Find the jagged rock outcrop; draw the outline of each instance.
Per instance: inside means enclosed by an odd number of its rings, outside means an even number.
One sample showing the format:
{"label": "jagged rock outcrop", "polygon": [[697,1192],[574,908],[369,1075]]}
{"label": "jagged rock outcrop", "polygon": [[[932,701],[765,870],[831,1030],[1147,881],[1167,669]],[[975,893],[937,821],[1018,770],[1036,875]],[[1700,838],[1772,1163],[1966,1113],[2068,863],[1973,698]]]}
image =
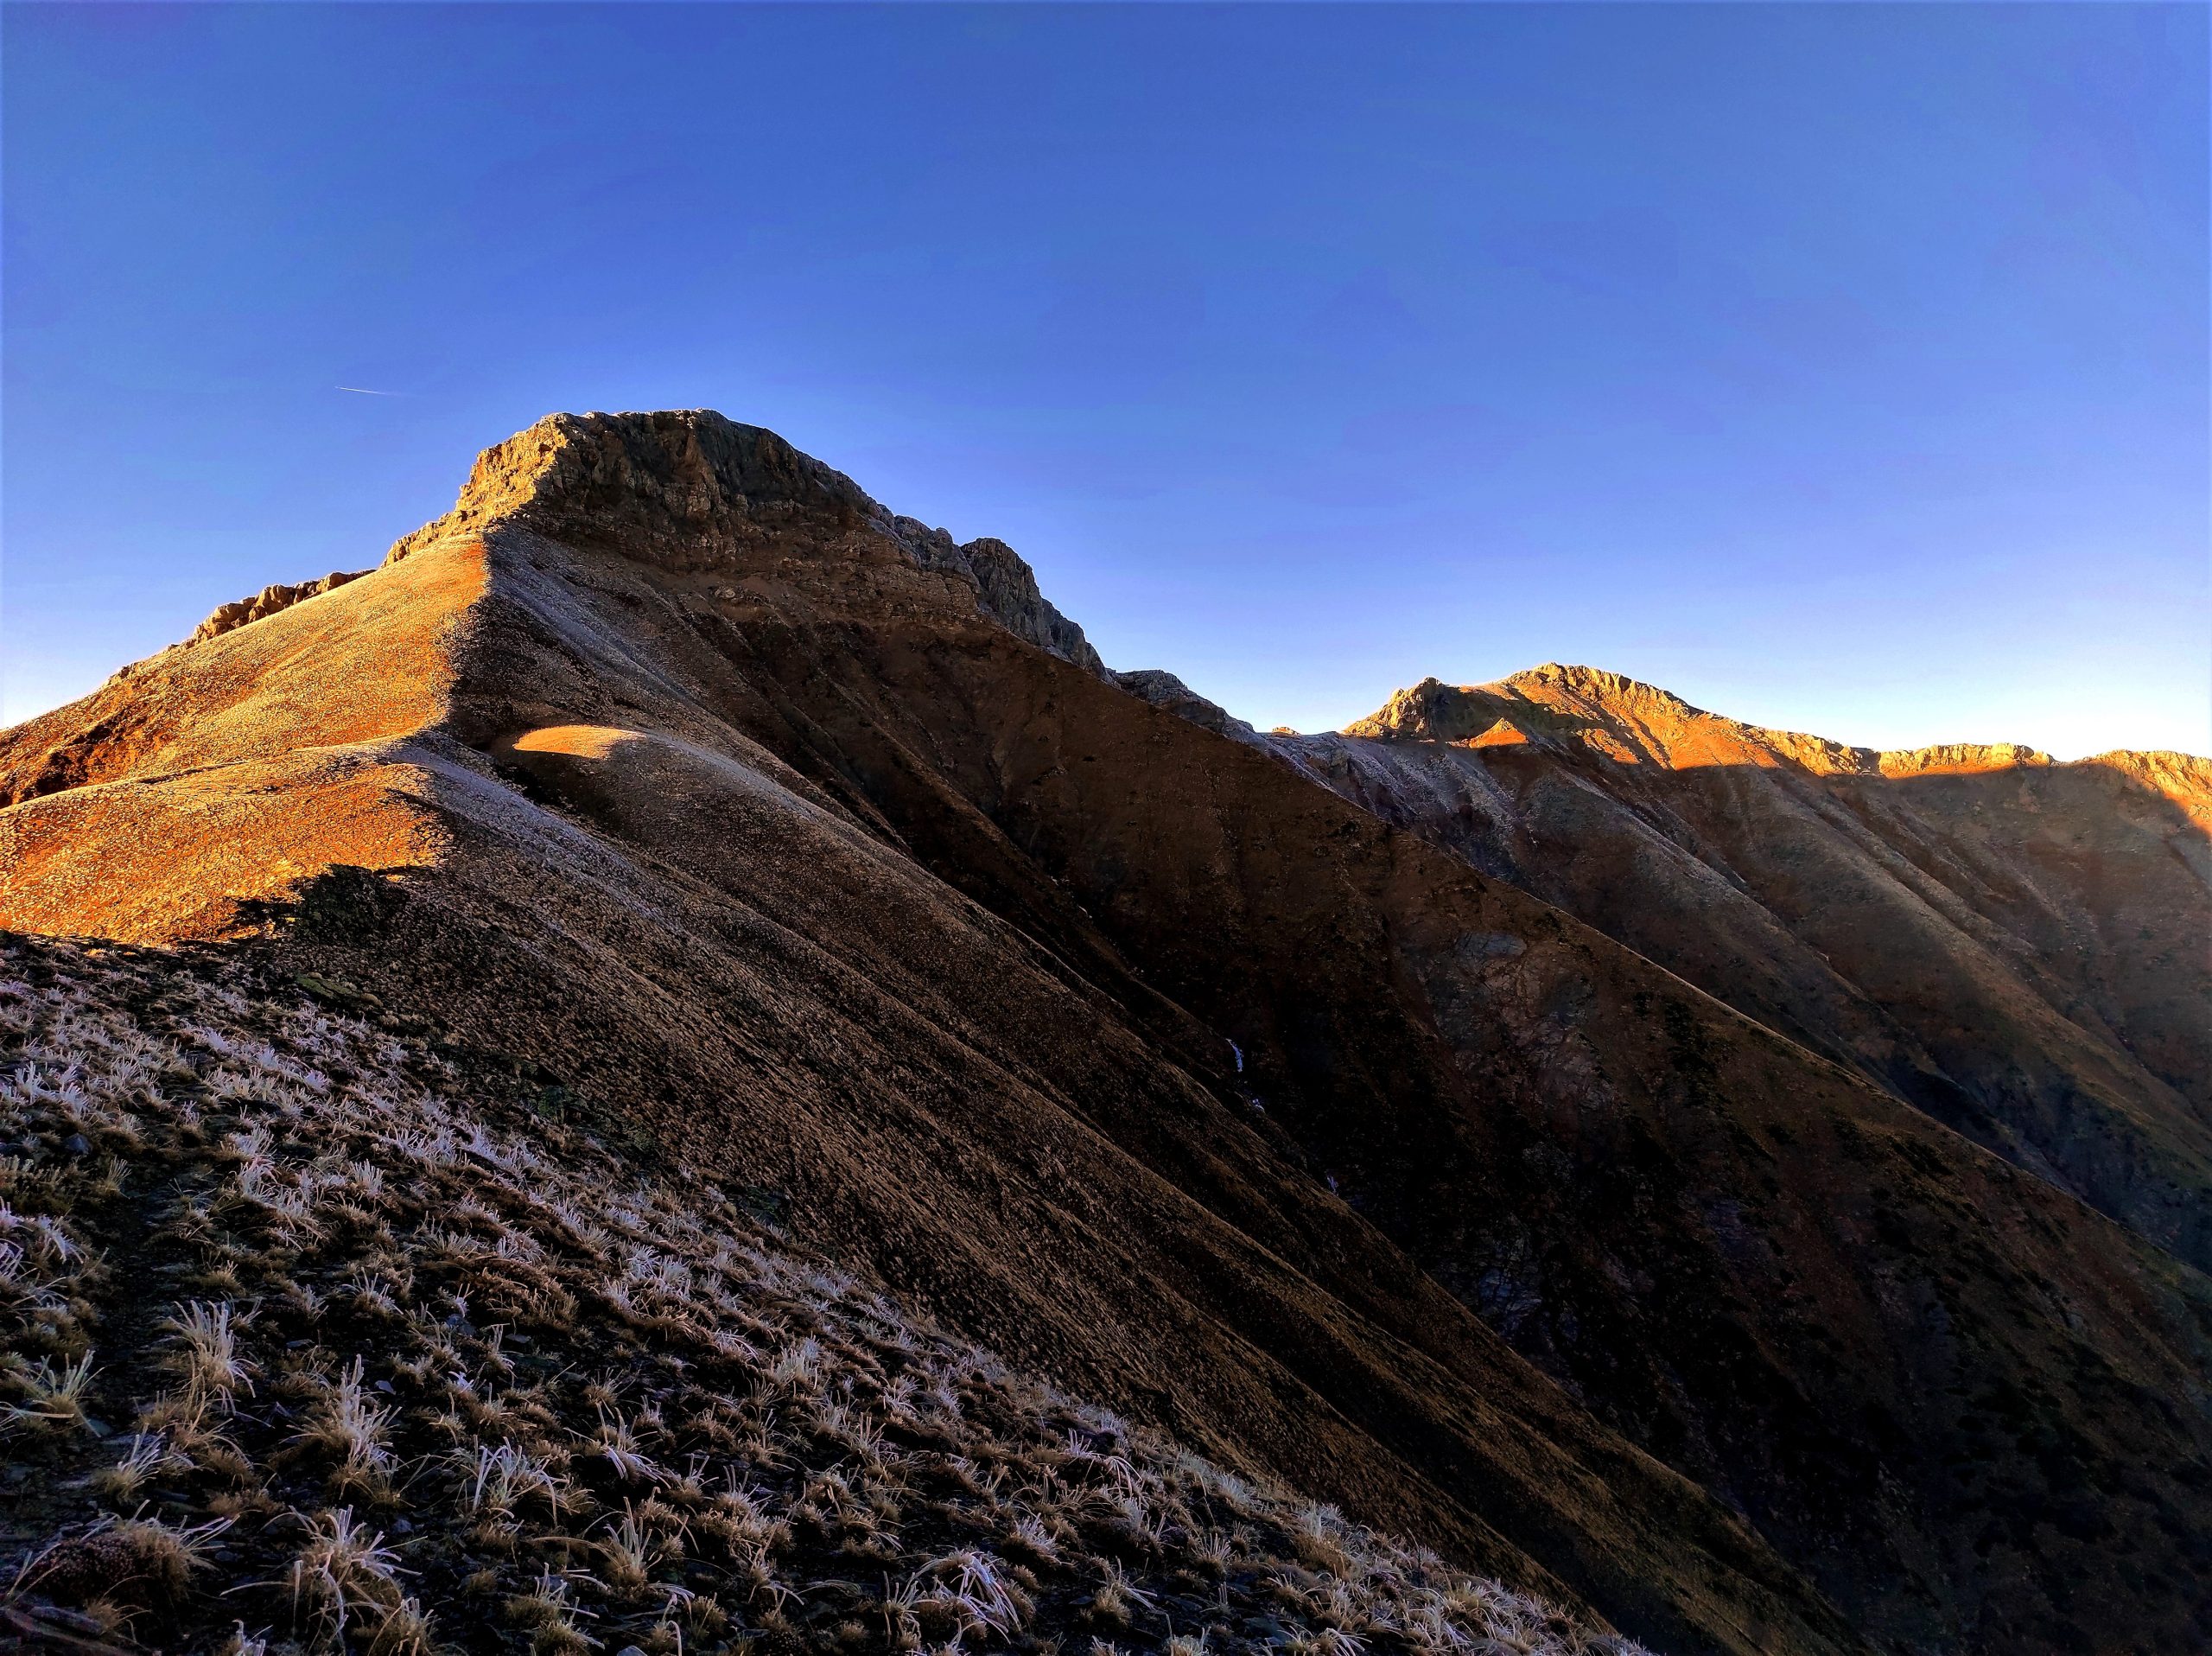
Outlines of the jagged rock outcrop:
{"label": "jagged rock outcrop", "polygon": [[1236,718],[1217,704],[1195,693],[1173,673],[1154,668],[1115,672],[1112,679],[1122,688],[1151,704],[1212,732],[1265,750],[1266,742],[1249,723]]}
{"label": "jagged rock outcrop", "polygon": [[201,643],[240,627],[279,612],[300,602],[332,591],[368,572],[365,570],[351,572],[334,571],[319,580],[296,584],[272,583],[251,597],[219,606],[205,619],[185,642],[187,646]]}
{"label": "jagged rock outcrop", "polygon": [[803,538],[867,526],[894,541],[924,568],[949,575],[970,588],[984,612],[1020,637],[1096,674],[1108,672],[1080,629],[1044,599],[1031,570],[1004,542],[988,538],[957,545],[946,532],[886,511],[849,479],[794,449],[773,433],[701,410],[641,416],[554,415],[480,456],[453,512],[395,543],[386,559],[394,564],[423,545],[499,521],[532,527],[554,538],[613,548],[687,572],[704,572],[753,557],[772,556],[779,537]]}
{"label": "jagged rock outcrop", "polygon": [[[402,542],[374,576],[207,642],[1,737],[0,926],[214,946],[494,1047],[679,1158],[683,1176],[760,1197],[804,1237],[1022,1365],[1465,1562],[1583,1605],[1669,1652],[2183,1650],[2212,1637],[2212,1430],[2205,1381],[2212,1292],[2199,1272],[1764,1018],[1745,1016],[1593,927],[1336,792],[1365,749],[1344,738],[1259,738],[1174,717],[1181,686],[1103,675],[996,544],[941,545],[760,429],[690,414],[556,417],[484,455],[454,513]],[[1492,746],[1376,741],[1374,754],[1480,753],[1484,769],[1452,774],[1471,818],[1527,807],[1491,769],[1584,729],[1569,686],[1514,695],[1468,731]],[[1599,734],[1631,756],[1669,723],[1656,704]],[[61,749],[80,755],[68,787],[19,792]]]}
{"label": "jagged rock outcrop", "polygon": [[1914,750],[1886,752],[1839,743],[1822,737],[1751,726],[1708,713],[1661,688],[1601,669],[1548,662],[1491,686],[1451,686],[1433,677],[1395,693],[1376,713],[1345,727],[1342,736],[1397,742],[1482,742],[1499,725],[1524,739],[1523,725],[1559,742],[1623,763],[1656,764],[1675,770],[1715,763],[1786,764],[1817,775],[1902,775],[1968,773],[2053,764],[2050,755],[2018,743],[1945,744]]}
{"label": "jagged rock outcrop", "polygon": [[1004,542],[988,537],[956,545],[946,531],[925,528],[912,519],[894,519],[903,539],[929,567],[944,569],[962,575],[975,584],[982,608],[1014,634],[1109,680],[1114,678],[1079,627],[1044,599],[1031,568]]}

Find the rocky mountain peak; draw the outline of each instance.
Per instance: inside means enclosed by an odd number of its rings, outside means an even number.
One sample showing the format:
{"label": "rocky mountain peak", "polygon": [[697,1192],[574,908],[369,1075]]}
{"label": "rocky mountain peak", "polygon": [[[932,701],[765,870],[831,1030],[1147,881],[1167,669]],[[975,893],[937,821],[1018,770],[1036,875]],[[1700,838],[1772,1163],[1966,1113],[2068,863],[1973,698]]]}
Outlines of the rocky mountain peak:
{"label": "rocky mountain peak", "polygon": [[887,511],[847,476],[800,451],[774,432],[705,409],[649,412],[553,414],[480,455],[452,512],[394,543],[385,562],[397,563],[425,545],[508,524],[574,545],[614,550],[645,563],[686,571],[733,566],[749,554],[816,556],[849,534],[874,534],[890,540],[922,567],[950,573],[975,589],[982,609],[1018,636],[1099,674],[1107,671],[1079,627],[1043,598],[1032,569],[1005,543],[988,537],[961,545],[944,531]]}
{"label": "rocky mountain peak", "polygon": [[1476,702],[1481,692],[1470,686],[1452,686],[1431,675],[1415,685],[1394,691],[1384,705],[1375,713],[1344,728],[1342,734],[1382,740],[1408,741],[1451,741],[1470,736],[1496,718],[1495,711],[1484,716],[1484,707]]}
{"label": "rocky mountain peak", "polygon": [[1717,763],[1782,764],[1823,775],[1910,776],[2050,767],[2051,756],[2028,745],[2011,742],[1941,744],[1910,750],[1885,751],[1846,744],[1817,736],[1749,724],[1696,707],[1668,690],[1600,667],[1548,662],[1484,685],[1448,685],[1433,676],[1395,693],[1374,715],[1344,728],[1344,736],[1392,742],[1430,742],[1488,746],[1560,739],[1620,761],[1675,767]]}
{"label": "rocky mountain peak", "polygon": [[556,538],[608,545],[646,561],[671,560],[686,567],[737,551],[782,523],[802,518],[840,519],[849,525],[887,514],[851,480],[797,450],[773,432],[703,409],[637,413],[553,414],[480,454],[451,513],[397,542],[386,562],[398,562],[425,544],[511,521]]}
{"label": "rocky mountain peak", "polygon": [[1344,735],[1383,740],[1459,742],[1502,740],[1492,733],[1502,722],[1516,733],[1554,733],[1563,719],[1649,710],[1672,720],[1709,717],[1666,691],[1603,669],[1552,662],[1518,672],[1501,681],[1484,685],[1450,685],[1432,676],[1395,693],[1377,712],[1344,729]]}
{"label": "rocky mountain peak", "polygon": [[1502,682],[1502,687],[1525,689],[1544,687],[1614,702],[1651,701],[1694,715],[1703,712],[1662,687],[1603,668],[1554,661],[1512,674]]}

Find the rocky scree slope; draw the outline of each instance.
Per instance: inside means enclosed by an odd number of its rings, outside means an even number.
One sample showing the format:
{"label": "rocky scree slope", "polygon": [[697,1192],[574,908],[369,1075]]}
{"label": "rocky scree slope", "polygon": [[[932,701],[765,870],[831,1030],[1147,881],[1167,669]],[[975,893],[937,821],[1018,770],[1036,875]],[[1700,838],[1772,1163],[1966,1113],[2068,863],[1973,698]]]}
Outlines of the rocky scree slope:
{"label": "rocky scree slope", "polygon": [[156,941],[200,936],[517,1052],[708,1179],[757,1191],[805,1239],[1064,1386],[1171,1429],[1191,1445],[1678,1650],[2186,1648],[2207,1632],[2205,1283],[2194,1271],[1841,1066],[1711,999],[1598,932],[1300,776],[1245,731],[1199,729],[1108,673],[995,545],[932,537],[759,429],[689,414],[553,418],[485,455],[454,515],[402,542],[380,571],[156,663],[0,740],[15,806],[0,815],[0,924]]}

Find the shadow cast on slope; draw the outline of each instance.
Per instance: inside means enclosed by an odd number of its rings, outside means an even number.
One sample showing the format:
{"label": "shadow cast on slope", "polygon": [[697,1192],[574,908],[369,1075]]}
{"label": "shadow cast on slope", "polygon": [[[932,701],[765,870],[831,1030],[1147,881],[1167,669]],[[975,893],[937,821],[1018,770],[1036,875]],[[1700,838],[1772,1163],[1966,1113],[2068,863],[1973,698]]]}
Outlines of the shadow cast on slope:
{"label": "shadow cast on slope", "polygon": [[1581,750],[1536,744],[1475,750],[1460,744],[1313,736],[1269,743],[1296,767],[1376,814],[1570,912],[1748,1016],[1848,1067],[2201,1267],[2212,1258],[2212,844],[2188,811],[2115,765],[2088,764],[1897,777],[1812,774],[1774,766],[1624,767]]}

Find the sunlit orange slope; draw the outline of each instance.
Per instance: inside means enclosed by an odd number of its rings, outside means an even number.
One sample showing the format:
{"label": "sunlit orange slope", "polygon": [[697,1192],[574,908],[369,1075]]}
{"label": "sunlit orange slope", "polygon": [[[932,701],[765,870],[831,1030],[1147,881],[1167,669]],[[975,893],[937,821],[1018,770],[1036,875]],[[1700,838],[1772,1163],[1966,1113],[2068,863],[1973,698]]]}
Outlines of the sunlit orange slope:
{"label": "sunlit orange slope", "polygon": [[335,863],[396,869],[430,860],[440,839],[435,814],[425,806],[423,736],[442,717],[454,681],[454,645],[488,577],[482,544],[458,538],[405,564],[237,629],[134,664],[87,698],[0,735],[0,920],[18,929],[146,940],[220,934],[234,925],[240,903],[283,891]]}

